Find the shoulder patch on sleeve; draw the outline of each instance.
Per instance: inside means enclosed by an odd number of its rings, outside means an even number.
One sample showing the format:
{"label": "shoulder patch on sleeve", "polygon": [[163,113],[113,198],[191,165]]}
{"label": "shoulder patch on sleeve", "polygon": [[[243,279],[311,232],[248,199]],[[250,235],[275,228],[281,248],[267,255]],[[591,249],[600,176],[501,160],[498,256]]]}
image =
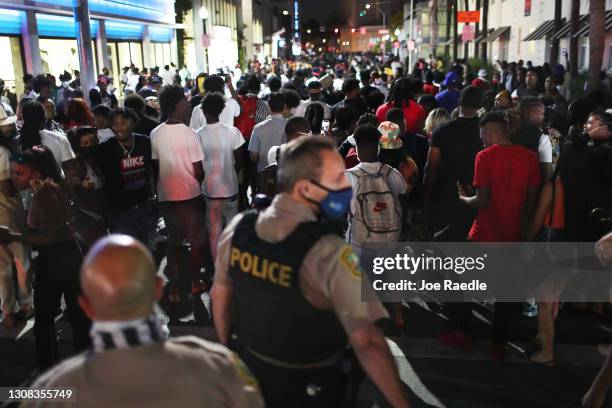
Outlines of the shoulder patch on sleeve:
{"label": "shoulder patch on sleeve", "polygon": [[252,374],[244,362],[240,358],[235,352],[231,352],[229,356],[230,360],[234,366],[237,372],[239,377],[246,385],[254,387],[258,387],[258,383],[256,379]]}
{"label": "shoulder patch on sleeve", "polygon": [[359,259],[357,255],[353,250],[351,246],[345,245],[340,252],[340,262],[343,268],[350,272],[352,277],[356,279],[362,279],[363,275],[359,263]]}

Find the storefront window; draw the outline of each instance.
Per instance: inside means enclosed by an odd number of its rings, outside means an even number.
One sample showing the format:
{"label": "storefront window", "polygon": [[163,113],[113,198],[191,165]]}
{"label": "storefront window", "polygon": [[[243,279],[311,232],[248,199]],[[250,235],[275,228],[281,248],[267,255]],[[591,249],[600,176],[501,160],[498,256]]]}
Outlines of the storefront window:
{"label": "storefront window", "polygon": [[[70,39],[50,39],[47,38],[38,40],[41,54],[42,70],[45,73],[49,73],[58,78],[61,73],[65,70],[71,73],[75,70],[80,70],[77,41]],[[94,70],[94,75],[97,76],[98,72],[97,61],[95,53],[95,44],[92,40],[92,46]]]}
{"label": "storefront window", "polygon": [[78,50],[76,40],[64,39],[40,39],[39,42],[42,64],[42,72],[49,73],[57,77],[65,70],[72,73],[75,70],[79,70]]}
{"label": "storefront window", "polygon": [[213,35],[211,41],[211,45],[208,49],[209,55],[209,65],[211,73],[215,73],[219,70],[227,70],[234,67],[234,66],[238,60],[238,51],[237,42],[232,39],[232,31],[230,27],[222,26],[213,26]]}
{"label": "storefront window", "polygon": [[169,43],[152,43],[152,49],[154,53],[154,57],[153,61],[156,66],[162,68],[166,65],[168,65],[172,62],[171,55],[171,49]]}
{"label": "storefront window", "polygon": [[143,58],[142,45],[139,43],[133,42],[129,43],[130,58],[132,62],[133,62],[135,66],[141,69],[143,68]]}
{"label": "storefront window", "polygon": [[128,67],[132,64],[139,69],[143,69],[142,52],[142,47],[140,43],[130,42],[119,42],[113,44],[116,44],[117,50],[118,62],[120,67]]}
{"label": "storefront window", "polygon": [[114,42],[108,41],[108,54],[111,67],[112,67],[111,72],[114,78],[113,82],[115,87],[122,91],[123,87],[120,83],[123,68],[128,67],[132,64],[140,70],[143,68],[142,51],[142,46],[140,43],[132,42]]}
{"label": "storefront window", "polygon": [[5,89],[17,94],[21,94],[23,91],[23,82],[24,68],[22,63],[20,39],[18,37],[0,36],[0,53],[4,58],[4,63],[0,64],[0,76],[5,82]]}

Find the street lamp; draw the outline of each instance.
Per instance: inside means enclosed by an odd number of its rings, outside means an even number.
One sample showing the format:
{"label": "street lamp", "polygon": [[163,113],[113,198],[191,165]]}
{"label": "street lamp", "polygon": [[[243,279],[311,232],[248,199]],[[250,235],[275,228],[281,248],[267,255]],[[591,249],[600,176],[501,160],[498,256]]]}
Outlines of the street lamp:
{"label": "street lamp", "polygon": [[306,30],[307,34],[311,34],[312,30],[310,29],[308,29]]}
{"label": "street lamp", "polygon": [[287,10],[283,10],[282,14],[285,16],[289,15],[289,11]]}
{"label": "street lamp", "polygon": [[[209,13],[208,9],[204,6],[203,6],[199,9],[198,14],[202,22],[203,33],[205,37],[207,35],[207,31],[206,27],[207,21],[206,21],[209,17]],[[208,48],[207,46],[204,50],[205,61],[207,70],[209,69],[209,61]]]}
{"label": "street lamp", "polygon": [[207,20],[209,17],[209,13],[206,7],[204,6],[202,6],[199,10],[199,15],[200,19],[205,20]]}
{"label": "street lamp", "polygon": [[[386,12],[379,6],[375,6],[382,15],[382,20],[383,30],[386,30],[386,23],[387,17]],[[382,46],[382,58],[383,64],[385,59],[386,45],[384,38],[383,37]],[[365,9],[368,10],[371,8],[371,3],[370,5],[369,3],[365,5]],[[366,12],[365,11],[361,12],[360,11],[360,16],[364,16]]]}

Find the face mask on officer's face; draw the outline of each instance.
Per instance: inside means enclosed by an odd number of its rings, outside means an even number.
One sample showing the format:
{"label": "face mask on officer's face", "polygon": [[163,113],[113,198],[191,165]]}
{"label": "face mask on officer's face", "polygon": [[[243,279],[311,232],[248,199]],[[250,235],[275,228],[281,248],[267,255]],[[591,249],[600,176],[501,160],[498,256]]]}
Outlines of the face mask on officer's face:
{"label": "face mask on officer's face", "polygon": [[329,193],[319,202],[306,197],[303,198],[317,205],[321,212],[321,217],[328,220],[338,220],[346,216],[349,208],[352,196],[352,188],[348,187],[336,190],[329,189],[329,188],[322,185],[314,180],[308,180],[312,183]]}

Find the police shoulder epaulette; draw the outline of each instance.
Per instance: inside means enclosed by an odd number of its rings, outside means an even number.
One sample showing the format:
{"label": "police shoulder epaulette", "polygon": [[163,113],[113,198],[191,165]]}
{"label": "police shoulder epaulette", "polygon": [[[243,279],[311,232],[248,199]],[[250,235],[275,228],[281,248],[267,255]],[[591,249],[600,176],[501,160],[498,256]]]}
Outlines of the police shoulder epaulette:
{"label": "police shoulder epaulette", "polygon": [[178,344],[184,345],[188,347],[193,348],[203,349],[207,351],[227,356],[230,352],[226,347],[221,344],[205,340],[195,336],[182,336],[171,338],[169,341],[173,343]]}

